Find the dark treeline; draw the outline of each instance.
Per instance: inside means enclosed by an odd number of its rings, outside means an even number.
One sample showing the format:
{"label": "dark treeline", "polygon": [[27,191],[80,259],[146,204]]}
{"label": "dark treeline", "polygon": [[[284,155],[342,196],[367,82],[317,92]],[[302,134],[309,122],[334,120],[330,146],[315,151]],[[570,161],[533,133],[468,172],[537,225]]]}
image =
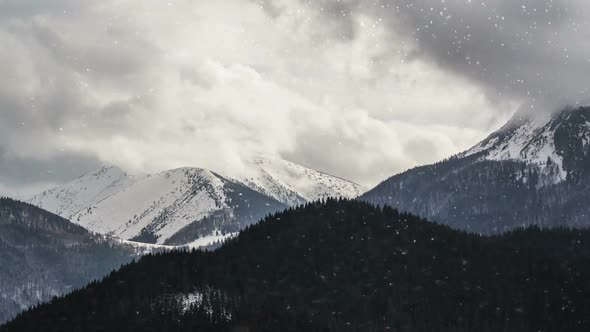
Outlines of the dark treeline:
{"label": "dark treeline", "polygon": [[258,224],[248,228],[215,252],[178,252],[150,255],[113,273],[102,281],[19,315],[17,319],[0,328],[1,332],[20,331],[426,331],[589,331],[590,325],[590,232],[559,229],[546,231],[535,228],[515,231],[501,236],[487,237],[456,231],[386,207],[381,209],[359,201],[329,200],[309,204],[270,216]]}

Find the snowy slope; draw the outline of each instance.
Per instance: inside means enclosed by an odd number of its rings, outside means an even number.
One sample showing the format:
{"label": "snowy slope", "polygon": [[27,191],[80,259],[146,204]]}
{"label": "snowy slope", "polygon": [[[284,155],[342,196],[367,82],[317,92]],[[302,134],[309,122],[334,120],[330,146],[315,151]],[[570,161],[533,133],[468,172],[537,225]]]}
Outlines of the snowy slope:
{"label": "snowy slope", "polygon": [[[150,236],[149,242],[161,243],[187,225],[205,218],[217,211],[234,209],[231,196],[236,185],[230,180],[207,170],[196,168],[181,168],[147,176],[133,183],[114,194],[72,216],[72,220],[86,228],[99,233],[113,235],[125,239],[137,238],[146,242],[145,236]],[[237,195],[246,194],[247,188],[243,186],[238,190]]]}
{"label": "snowy slope", "polygon": [[[553,174],[547,184],[553,184],[562,182],[566,180],[568,173],[564,163],[563,151],[557,148],[556,141],[560,129],[568,120],[570,110],[550,115],[518,114],[505,126],[460,156],[465,157],[480,153],[484,159],[497,161],[508,160],[519,161],[538,166],[542,172]],[[586,127],[586,133],[582,130],[580,134],[582,139],[589,136],[590,131]]]}
{"label": "snowy slope", "polygon": [[239,180],[251,188],[274,198],[286,204],[291,206],[328,197],[336,197],[355,198],[362,194],[366,189],[358,184],[302,166],[298,164],[282,159],[270,156],[257,156],[250,161],[250,173],[237,177]]}
{"label": "snowy slope", "polygon": [[122,170],[116,167],[110,166],[106,166],[94,171],[85,174],[65,185],[45,191],[29,199],[28,202],[39,207],[69,219],[75,214],[83,209],[93,205],[108,197],[109,197],[140,179],[129,175]]}
{"label": "snowy slope", "polygon": [[[132,184],[116,194],[109,197],[73,216],[72,220],[88,229],[104,234],[111,234],[127,239],[138,236],[145,227],[152,225],[156,228],[156,235],[167,237],[187,224],[189,218],[201,219],[218,206],[221,207],[223,203],[222,185],[219,179],[209,172],[198,169],[179,169],[148,176]],[[192,189],[196,186],[209,186],[193,195]],[[166,222],[161,225],[155,225],[158,219],[167,216]]]}

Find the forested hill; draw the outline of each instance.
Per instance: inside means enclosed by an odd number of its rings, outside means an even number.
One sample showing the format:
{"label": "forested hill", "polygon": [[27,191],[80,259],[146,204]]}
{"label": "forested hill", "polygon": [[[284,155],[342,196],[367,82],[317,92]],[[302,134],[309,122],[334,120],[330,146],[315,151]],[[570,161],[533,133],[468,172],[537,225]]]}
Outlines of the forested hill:
{"label": "forested hill", "polygon": [[134,248],[111,241],[104,237],[91,234],[83,228],[56,215],[31,205],[5,198],[0,198],[0,323],[12,318],[19,312],[39,302],[47,301],[54,297],[84,286],[89,282],[105,275],[136,257]]}
{"label": "forested hill", "polygon": [[405,331],[588,331],[590,327],[590,283],[590,232],[562,230],[543,231],[536,228],[520,230],[495,237],[483,237],[456,231],[386,207],[381,209],[359,201],[329,200],[310,204],[273,215],[247,229],[216,252],[177,252],[148,256],[112,274],[103,281],[25,313],[1,328],[2,332],[19,331]]}

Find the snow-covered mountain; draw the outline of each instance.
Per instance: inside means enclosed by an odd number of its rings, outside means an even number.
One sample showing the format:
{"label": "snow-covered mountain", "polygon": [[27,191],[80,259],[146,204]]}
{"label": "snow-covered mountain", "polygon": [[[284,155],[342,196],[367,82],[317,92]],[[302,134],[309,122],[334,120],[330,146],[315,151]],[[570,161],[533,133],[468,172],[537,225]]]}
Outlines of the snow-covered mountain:
{"label": "snow-covered mountain", "polygon": [[365,194],[360,198],[378,204],[387,204],[458,228],[485,233],[495,233],[533,224],[550,227],[559,226],[590,227],[590,152],[590,108],[567,109],[553,114],[518,113],[503,127],[472,148],[449,159],[435,164],[416,168],[390,178]]}
{"label": "snow-covered mountain", "polygon": [[297,165],[277,158],[265,157],[255,157],[249,165],[248,171],[244,173],[223,175],[200,168],[182,168],[154,174],[132,176],[115,167],[104,167],[94,172],[90,172],[67,184],[36,195],[29,202],[69,219],[92,231],[138,241],[179,245],[192,242],[199,238],[235,232],[241,228],[257,221],[265,215],[283,209],[288,206],[329,196],[355,197],[362,193],[362,187],[351,182]]}
{"label": "snow-covered mountain", "polygon": [[[256,192],[236,181],[206,170],[197,168],[180,168],[159,173],[139,176],[132,176],[115,167],[103,167],[97,171],[88,173],[70,183],[35,196],[29,202],[33,204],[58,214],[94,232],[150,243],[162,243],[184,227],[194,222],[200,222],[216,213],[226,212],[227,218],[202,227],[203,232],[191,240],[209,235],[222,229],[228,232],[236,231],[235,227],[228,227],[229,219],[238,219],[234,212],[243,207],[249,207],[256,212],[241,217],[259,218],[266,214],[286,207],[272,198]],[[256,220],[234,220],[243,226]]]}

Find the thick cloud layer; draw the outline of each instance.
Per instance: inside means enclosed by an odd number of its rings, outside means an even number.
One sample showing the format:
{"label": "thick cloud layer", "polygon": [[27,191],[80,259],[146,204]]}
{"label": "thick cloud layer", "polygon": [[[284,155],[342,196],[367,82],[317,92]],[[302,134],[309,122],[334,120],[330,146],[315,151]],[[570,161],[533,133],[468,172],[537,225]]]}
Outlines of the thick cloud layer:
{"label": "thick cloud layer", "polygon": [[550,109],[587,100],[588,94],[584,79],[589,70],[586,5],[575,0],[535,1],[428,1],[390,0],[293,1],[289,0],[167,1],[108,0],[97,2],[58,0],[49,2],[6,0],[0,3],[0,130],[0,192],[24,194],[49,184],[63,182],[105,162],[136,171],[149,171],[182,166],[197,166],[220,170],[241,171],[245,157],[258,153],[278,154],[311,167],[370,185],[392,174],[418,164],[434,161],[467,148],[500,124],[521,104]]}
{"label": "thick cloud layer", "polygon": [[590,44],[585,42],[590,36],[590,4],[584,1],[570,0],[489,0],[485,1],[465,0],[420,1],[406,0],[382,0],[373,2],[353,0],[332,1],[324,0],[313,3],[330,18],[340,16],[351,17],[348,24],[354,26],[354,18],[360,13],[370,16],[386,25],[396,38],[402,38],[414,45],[413,53],[408,55],[432,61],[441,67],[461,75],[486,88],[490,100],[501,100],[512,97],[533,106],[553,109],[569,104],[588,104],[590,96],[587,80],[590,69]]}

